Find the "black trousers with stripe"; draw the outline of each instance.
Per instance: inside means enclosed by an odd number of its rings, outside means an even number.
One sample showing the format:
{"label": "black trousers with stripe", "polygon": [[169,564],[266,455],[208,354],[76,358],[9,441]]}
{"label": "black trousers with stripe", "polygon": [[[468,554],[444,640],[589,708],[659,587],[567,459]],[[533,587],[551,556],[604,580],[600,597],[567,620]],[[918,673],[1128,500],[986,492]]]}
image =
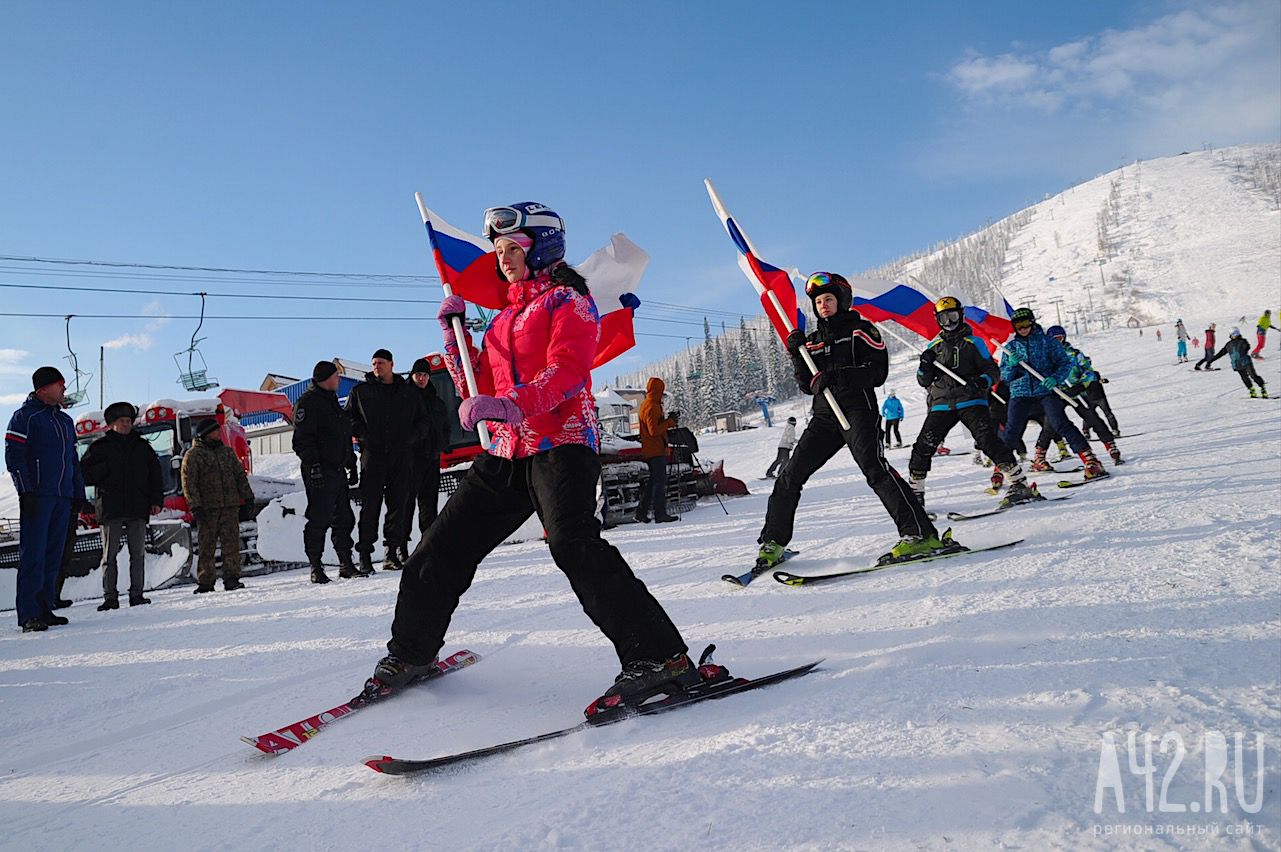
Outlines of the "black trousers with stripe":
{"label": "black trousers with stripe", "polygon": [[769,500],[765,523],[758,539],[759,544],[770,541],[786,546],[792,539],[795,516],[803,487],[807,480],[843,448],[847,448],[872,489],[894,521],[900,536],[915,535],[927,536],[936,534],[936,530],[898,472],[885,459],[882,448],[879,413],[866,409],[853,409],[845,412],[851,426],[848,432],[842,430],[834,415],[816,411],[798,442],[791,459],[777,479]]}

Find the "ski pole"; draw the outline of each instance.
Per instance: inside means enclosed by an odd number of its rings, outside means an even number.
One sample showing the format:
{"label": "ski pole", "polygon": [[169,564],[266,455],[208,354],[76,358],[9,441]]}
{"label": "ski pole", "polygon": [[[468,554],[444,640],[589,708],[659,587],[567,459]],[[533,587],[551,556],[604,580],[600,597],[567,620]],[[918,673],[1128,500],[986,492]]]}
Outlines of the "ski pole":
{"label": "ski pole", "polygon": [[[467,343],[470,338],[466,336],[461,317],[453,316],[452,325],[459,351],[469,397],[477,396],[479,392]],[[476,425],[482,448],[487,449],[492,442],[487,423],[481,420]],[[430,216],[420,193],[415,192],[415,197],[424,225],[430,225]],[[441,279],[445,297],[454,295],[445,270],[436,263]]]}
{"label": "ski pole", "polygon": [[[765,288],[748,269],[744,269],[740,263],[740,268],[759,294],[767,296],[770,304],[789,335],[796,329],[790,318],[783,309],[775,293]],[[718,216],[725,225],[727,231],[733,239],[733,234],[729,232],[728,222],[730,218],[718,194],[709,179],[704,179],[705,187]],[[824,397],[837,419],[843,431],[850,431],[851,426],[843,411],[839,406],[830,388],[825,388],[823,392]],[[820,372],[808,351],[803,347],[798,351],[811,374],[815,376]],[[759,254],[745,232],[739,227],[739,233],[753,254],[759,258]]]}

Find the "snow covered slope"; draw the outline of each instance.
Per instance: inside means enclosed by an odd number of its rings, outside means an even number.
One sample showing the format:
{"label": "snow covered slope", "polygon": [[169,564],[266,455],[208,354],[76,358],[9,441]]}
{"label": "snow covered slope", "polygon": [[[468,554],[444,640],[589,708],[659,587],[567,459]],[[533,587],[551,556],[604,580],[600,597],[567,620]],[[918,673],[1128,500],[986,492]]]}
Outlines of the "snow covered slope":
{"label": "snow covered slope", "polygon": [[[799,681],[679,712],[593,731],[437,776],[408,780],[377,776],[359,764],[370,753],[428,757],[571,724],[616,673],[611,650],[581,612],[541,542],[500,548],[482,567],[453,622],[448,648],[470,647],[486,658],[478,665],[337,724],[291,755],[266,758],[238,741],[321,710],[355,693],[383,651],[398,579],[393,573],[313,587],[302,570],[251,580],[244,591],[194,597],[187,589],[155,592],[152,606],[102,614],[79,604],[66,612],[72,623],[42,635],[0,630],[0,817],[6,848],[551,849],[1016,848],[1276,848],[1281,842],[1281,590],[1277,542],[1281,517],[1281,403],[1250,400],[1231,371],[1200,375],[1173,363],[1172,343],[1111,331],[1079,340],[1104,370],[1123,429],[1144,434],[1122,443],[1131,460],[1111,481],[1071,492],[1073,499],[956,526],[959,539],[976,545],[1026,537],[1013,551],[890,570],[831,586],[790,589],[765,578],[742,590],[719,581],[721,573],[751,564],[769,485],[757,479],[773,457],[777,429],[704,437],[705,450],[758,492],[749,497],[702,505],[677,525],[621,528],[608,534],[673,616],[695,651],[716,641],[719,661],[748,676],[823,657],[821,670]],[[847,458],[839,457],[807,487],[796,529],[796,572],[824,572],[867,564],[893,539],[891,525]],[[1152,734],[1156,791],[1170,804],[1202,804],[1207,734],[1227,736],[1226,812],[1150,812],[1127,760],[1126,733]],[[930,479],[932,507],[964,511],[986,507],[985,472],[960,458],[939,460]],[[1104,734],[1118,743],[1125,813],[1104,790],[1102,813],[1093,810]],[[923,414],[904,367],[891,379],[909,406],[905,434],[914,435]],[[1263,800],[1255,810],[1255,734],[1265,736]],[[1178,766],[1157,744],[1176,732],[1190,749]],[[1234,778],[1236,733],[1246,735],[1242,790]],[[1281,391],[1276,342],[1260,368]],[[1218,834],[1118,835],[1136,826],[1147,831],[1205,830]]]}
{"label": "snow covered slope", "polygon": [[[1114,310],[1117,323],[1133,316],[1147,325],[1217,311],[1219,321],[1255,320],[1267,306],[1276,309],[1281,300],[1281,217],[1277,197],[1251,184],[1249,167],[1259,159],[1271,161],[1273,170],[1281,169],[1281,145],[1243,145],[1134,163],[1071,188],[1030,208],[1031,217],[1011,241],[998,286],[1016,307],[1032,296],[1042,316],[1054,316],[1049,300],[1061,295],[1065,308],[1090,306]],[[917,273],[937,255],[927,255],[905,265],[905,275]]]}

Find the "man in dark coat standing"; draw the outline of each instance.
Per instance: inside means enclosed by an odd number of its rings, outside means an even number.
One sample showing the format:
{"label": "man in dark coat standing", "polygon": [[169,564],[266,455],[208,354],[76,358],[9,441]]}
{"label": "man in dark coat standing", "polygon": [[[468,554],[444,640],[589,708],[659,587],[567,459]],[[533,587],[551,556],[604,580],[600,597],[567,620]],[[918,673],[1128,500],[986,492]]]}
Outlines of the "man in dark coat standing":
{"label": "man in dark coat standing", "polygon": [[312,583],[323,584],[330,581],[324,570],[322,562],[326,529],[330,529],[331,540],[340,565],[339,577],[354,578],[358,573],[352,561],[354,517],[347,487],[356,474],[356,461],[353,449],[351,416],[339,404],[337,392],[341,378],[333,361],[320,361],[314,366],[311,386],[298,399],[294,411],[293,451],[298,455],[307,496],[306,524],[303,533],[304,548],[310,564]]}
{"label": "man in dark coat standing", "polygon": [[5,435],[5,463],[20,498],[20,556],[16,593],[16,615],[23,632],[43,631],[52,625],[66,625],[68,620],[52,612],[69,517],[73,501],[85,500],[83,477],[76,452],[74,422],[64,411],[66,379],[54,366],[42,366],[33,373],[33,392],[12,416]]}
{"label": "man in dark coat standing", "polygon": [[359,520],[359,537],[355,548],[360,554],[360,574],[374,574],[372,554],[378,531],[378,520],[385,500],[386,508],[383,530],[385,569],[398,570],[404,566],[397,558],[410,488],[411,447],[427,430],[427,420],[419,394],[405,379],[395,373],[392,353],[386,349],[379,349],[372,356],[372,371],[349,394],[346,410],[351,415],[353,434],[360,448],[361,510]]}
{"label": "man in dark coat standing", "polygon": [[89,447],[81,462],[85,483],[96,487],[96,514],[103,536],[103,578],[104,600],[97,610],[104,611],[118,609],[117,564],[122,535],[127,539],[130,561],[129,606],[151,603],[143,594],[145,583],[145,554],[144,547],[148,517],[159,513],[163,504],[163,489],[159,459],[151,445],[133,429],[138,410],[129,402],[117,402],[107,407],[104,418],[110,429]]}
{"label": "man in dark coat standing", "polygon": [[413,446],[411,454],[413,469],[402,529],[402,542],[397,553],[397,559],[402,563],[408,560],[408,541],[416,501],[418,513],[418,529],[423,535],[438,516],[438,497],[440,486],[440,455],[447,448],[449,439],[449,423],[446,405],[431,383],[431,367],[428,359],[420,358],[414,362],[410,375],[410,379],[422,402],[428,425],[421,438]]}

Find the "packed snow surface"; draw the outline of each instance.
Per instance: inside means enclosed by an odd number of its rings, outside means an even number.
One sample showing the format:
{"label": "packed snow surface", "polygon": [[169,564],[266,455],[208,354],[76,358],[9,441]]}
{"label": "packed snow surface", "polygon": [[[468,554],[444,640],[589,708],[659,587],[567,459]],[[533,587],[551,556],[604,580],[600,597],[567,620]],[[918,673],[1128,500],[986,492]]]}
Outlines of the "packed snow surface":
{"label": "packed snow surface", "polygon": [[[1278,541],[1281,519],[1281,402],[1251,400],[1231,370],[1202,374],[1174,362],[1174,341],[1157,342],[1150,332],[1110,331],[1077,341],[1096,359],[1121,422],[1128,461],[1111,480],[1068,492],[1073,498],[956,525],[957,539],[977,546],[1025,538],[1015,549],[893,569],[825,586],[792,589],[765,577],[743,590],[718,578],[751,565],[771,483],[758,480],[774,455],[778,428],[703,437],[704,451],[752,486],[753,496],[701,505],[675,525],[625,527],[606,533],[679,624],[694,653],[715,641],[718,661],[745,677],[824,658],[815,674],[743,696],[587,732],[439,774],[403,779],[374,775],[360,761],[371,754],[427,758],[570,725],[612,680],[618,664],[539,542],[504,546],[486,560],[454,618],[446,649],[471,648],[482,663],[340,721],[291,754],[267,758],[239,741],[332,707],[356,693],[384,650],[399,577],[391,573],[315,587],[302,570],[251,579],[243,591],[193,596],[188,587],[155,592],[150,606],[98,614],[89,603],[66,610],[72,624],[42,634],[0,633],[0,824],[8,848],[597,849],[951,848],[1278,848],[1281,648]],[[892,525],[844,454],[813,478],[802,499],[790,571],[820,574],[870,564],[894,540]],[[938,459],[929,480],[929,505],[939,511],[984,509],[987,472],[962,457]],[[1206,746],[1226,737],[1226,813],[1204,811]],[[916,435],[924,405],[904,361],[890,378],[908,408],[904,437]],[[1125,813],[1100,781],[1101,748],[1108,734],[1116,744]],[[1156,795],[1149,811],[1143,778],[1130,770],[1149,734]],[[1281,392],[1281,354],[1273,343],[1259,370]],[[1257,798],[1256,734],[1264,736],[1262,797]],[[891,450],[890,462],[905,471],[907,450]],[[948,445],[966,451],[970,439],[955,432]],[[1189,751],[1175,763],[1174,733]]]}

